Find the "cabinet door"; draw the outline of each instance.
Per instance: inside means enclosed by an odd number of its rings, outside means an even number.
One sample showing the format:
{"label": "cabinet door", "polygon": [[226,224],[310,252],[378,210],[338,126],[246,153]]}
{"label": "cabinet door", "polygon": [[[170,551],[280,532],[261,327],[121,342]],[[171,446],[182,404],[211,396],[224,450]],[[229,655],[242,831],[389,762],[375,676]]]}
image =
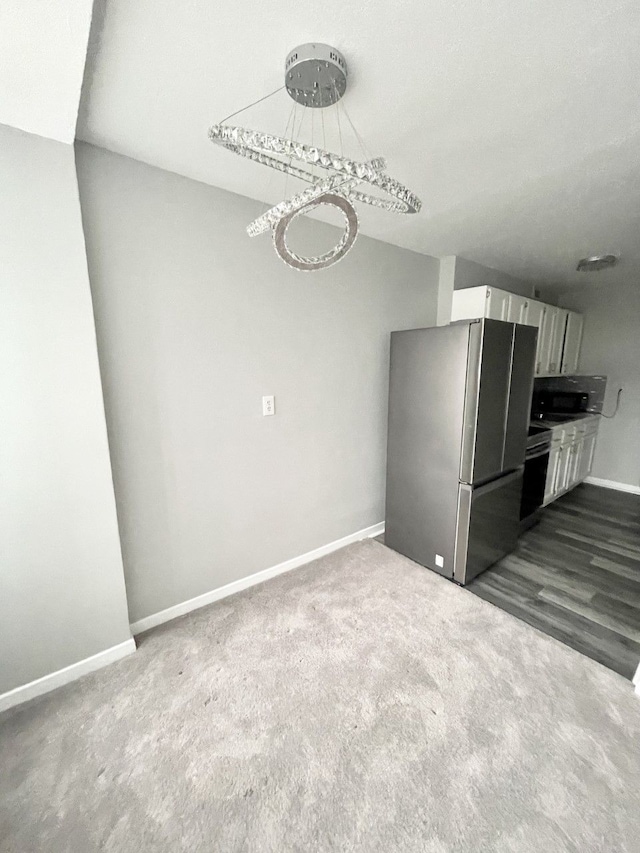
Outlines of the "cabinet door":
{"label": "cabinet door", "polygon": [[539,333],[538,362],[539,368],[536,372],[539,375],[546,375],[550,373],[551,350],[554,335],[558,309],[553,306],[545,305]]}
{"label": "cabinet door", "polygon": [[591,471],[597,435],[596,433],[592,433],[584,438],[578,473],[578,480],[581,481],[588,477]]}
{"label": "cabinet door", "polygon": [[567,486],[570,470],[570,445],[564,445],[559,448],[559,460],[557,468],[557,473],[556,480],[554,484],[553,495],[557,495],[565,490]]}
{"label": "cabinet door", "polygon": [[536,354],[535,371],[536,376],[541,373],[543,339],[542,326],[545,313],[545,306],[543,303],[530,299],[527,311],[527,324],[538,328],[538,334]]}
{"label": "cabinet door", "polygon": [[558,474],[558,468],[561,457],[561,447],[553,447],[550,452],[545,485],[544,498],[545,503],[552,499]]}
{"label": "cabinet door", "polygon": [[578,367],[579,354],[582,335],[583,321],[582,315],[575,312],[569,312],[567,318],[561,372],[564,374],[576,374]]}
{"label": "cabinet door", "polygon": [[567,322],[567,318],[569,313],[566,309],[556,308],[551,309],[556,313],[549,357],[548,372],[551,375],[557,375],[561,373],[562,357]]}
{"label": "cabinet door", "polygon": [[507,309],[507,315],[506,319],[510,322],[522,324],[527,324],[528,311],[529,307],[529,301],[527,298],[514,294],[509,294]]}
{"label": "cabinet door", "polygon": [[484,317],[487,309],[487,286],[477,286],[453,292],[452,300],[451,321],[480,318]]}
{"label": "cabinet door", "polygon": [[580,478],[580,469],[583,456],[584,446],[584,439],[580,439],[569,446],[569,453],[568,474],[565,488],[571,488],[579,482]]}
{"label": "cabinet door", "polygon": [[490,287],[487,287],[487,306],[484,317],[499,320],[507,321],[509,306],[509,297],[512,295],[505,291]]}

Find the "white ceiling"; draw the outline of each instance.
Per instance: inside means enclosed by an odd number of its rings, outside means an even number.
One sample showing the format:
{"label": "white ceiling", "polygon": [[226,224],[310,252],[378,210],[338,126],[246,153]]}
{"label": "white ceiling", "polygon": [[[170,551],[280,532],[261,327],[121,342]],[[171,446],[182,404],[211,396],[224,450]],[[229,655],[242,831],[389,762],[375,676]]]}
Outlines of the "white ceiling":
{"label": "white ceiling", "polygon": [[[573,271],[579,257],[601,251],[621,252],[621,266],[605,274],[608,280],[640,274],[640,4],[635,0],[489,0],[406,0],[392,4],[386,0],[326,0],[319,6],[306,0],[216,0],[162,0],[97,0],[78,128],[78,137],[157,166],[261,200],[276,201],[283,197],[284,177],[213,146],[207,139],[207,126],[282,85],[284,58],[290,48],[312,39],[333,44],[345,53],[350,69],[349,88],[343,102],[371,152],[387,157],[389,173],[408,184],[425,202],[421,215],[400,217],[369,209],[360,210],[363,233],[431,255],[458,254],[521,277],[560,285],[586,279]],[[238,117],[238,123],[283,133],[292,103],[284,91]],[[334,109],[325,112],[328,143],[339,145]],[[360,155],[354,138],[342,119],[345,147]],[[310,110],[303,136],[309,136]]]}
{"label": "white ceiling", "polygon": [[92,0],[2,0],[0,7],[0,123],[67,143],[73,143],[91,19]]}

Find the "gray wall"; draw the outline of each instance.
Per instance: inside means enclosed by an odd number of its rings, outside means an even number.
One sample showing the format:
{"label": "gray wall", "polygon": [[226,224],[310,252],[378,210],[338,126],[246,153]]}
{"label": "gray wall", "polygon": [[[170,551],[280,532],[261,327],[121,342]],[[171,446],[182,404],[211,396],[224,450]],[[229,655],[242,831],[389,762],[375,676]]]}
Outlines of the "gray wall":
{"label": "gray wall", "polygon": [[[268,235],[250,240],[244,227],[264,209],[264,205],[84,144],[77,145],[77,163],[132,622],[383,520],[389,331],[436,323],[438,261],[360,236],[351,253],[335,267],[313,275],[292,271],[275,254]],[[292,241],[321,239],[325,247],[336,241],[339,232],[329,225],[301,220]],[[276,394],[276,417],[261,417],[261,396]],[[265,176],[256,166],[256,181]]]}
{"label": "gray wall", "polygon": [[612,419],[601,419],[599,434],[592,476],[640,487],[640,287],[637,281],[629,281],[624,284],[591,285],[574,288],[561,294],[558,304],[584,314],[584,327],[579,369],[582,374],[605,374],[608,378],[604,412],[611,413],[614,409],[617,388],[624,387],[618,414]]}
{"label": "gray wall", "polygon": [[0,694],[130,638],[94,328],[72,147],[0,126],[0,397],[2,401],[0,423]]}
{"label": "gray wall", "polygon": [[455,256],[455,270],[454,289],[458,290],[481,285],[488,285],[524,296],[530,297],[534,296],[534,285],[530,282],[514,277],[506,273],[482,265],[459,256]]}
{"label": "gray wall", "polygon": [[451,320],[453,297],[454,290],[459,290],[482,285],[488,285],[524,296],[534,296],[535,289],[533,284],[514,277],[506,273],[490,268],[456,255],[441,257],[440,263],[438,292],[437,325],[447,325]]}

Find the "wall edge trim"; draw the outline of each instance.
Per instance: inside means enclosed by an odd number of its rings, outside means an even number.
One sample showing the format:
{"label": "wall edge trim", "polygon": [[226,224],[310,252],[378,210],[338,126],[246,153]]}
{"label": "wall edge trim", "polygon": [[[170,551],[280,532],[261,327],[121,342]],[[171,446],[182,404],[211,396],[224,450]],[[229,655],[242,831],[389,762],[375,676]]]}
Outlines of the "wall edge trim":
{"label": "wall edge trim", "polygon": [[123,658],[135,652],[136,646],[133,637],[123,642],[108,648],[96,654],[12,689],[0,695],[0,713],[4,711],[56,689]]}
{"label": "wall edge trim", "polygon": [[640,486],[634,486],[634,485],[590,476],[584,479],[585,483],[633,494],[640,495]]}
{"label": "wall edge trim", "polygon": [[246,589],[318,559],[357,541],[377,536],[384,532],[384,521],[365,528],[276,565],[257,572],[150,615],[134,622],[130,626],[132,634],[136,635]]}

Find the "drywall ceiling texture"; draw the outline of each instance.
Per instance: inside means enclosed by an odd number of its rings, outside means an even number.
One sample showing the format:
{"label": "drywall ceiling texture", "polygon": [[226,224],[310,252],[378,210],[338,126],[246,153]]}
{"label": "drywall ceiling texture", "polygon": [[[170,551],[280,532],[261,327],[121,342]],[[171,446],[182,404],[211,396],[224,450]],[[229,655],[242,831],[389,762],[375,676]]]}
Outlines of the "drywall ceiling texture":
{"label": "drywall ceiling texture", "polygon": [[[316,274],[302,274],[287,267],[274,253],[269,238],[248,240],[244,227],[264,205],[84,144],[77,145],[77,164],[131,617],[134,621],[382,521],[384,516],[389,331],[435,323],[439,261],[362,237],[342,263]],[[336,242],[339,231],[321,223],[299,220],[296,238],[309,252]],[[262,417],[261,396],[275,394],[275,417]]]}
{"label": "drywall ceiling texture", "polygon": [[[423,214],[407,218],[365,208],[360,211],[363,233],[434,256],[460,255],[527,280],[566,283],[579,280],[574,270],[578,258],[604,249],[623,253],[627,270],[640,272],[640,110],[639,4],[635,0],[589,3],[579,0],[528,2],[459,0],[407,0],[399,6],[382,0],[354,3],[325,0],[320,24],[312,2],[221,0],[217,3],[140,0],[98,0],[78,128],[80,138],[169,170],[261,200],[276,201],[283,197],[284,177],[210,145],[206,127],[282,85],[284,57],[293,46],[316,39],[333,43],[343,51],[351,68],[349,89],[343,102],[372,153],[387,156],[390,173],[413,188],[424,200]],[[237,122],[283,134],[292,103],[284,91],[238,117]],[[334,109],[325,114],[327,145],[340,146]],[[360,156],[361,150],[343,116],[341,131],[347,149]],[[302,137],[311,138],[311,115],[304,117]],[[320,140],[320,120],[315,116],[315,140]]]}
{"label": "drywall ceiling texture", "polygon": [[614,418],[601,418],[592,476],[640,488],[640,288],[636,280],[623,284],[606,287],[591,285],[562,294],[558,302],[563,306],[584,314],[584,327],[579,369],[582,374],[605,374],[608,378],[604,412],[610,414],[614,412],[618,387],[624,388],[618,412]]}
{"label": "drywall ceiling texture", "polygon": [[90,293],[76,177],[73,147],[8,128],[0,128],[0,270],[0,398],[3,404],[0,419],[0,516],[2,529],[0,555],[0,694],[128,640],[130,635]]}
{"label": "drywall ceiling texture", "polygon": [[32,133],[68,143],[74,139],[92,12],[92,0],[1,0],[0,10],[0,122]]}

